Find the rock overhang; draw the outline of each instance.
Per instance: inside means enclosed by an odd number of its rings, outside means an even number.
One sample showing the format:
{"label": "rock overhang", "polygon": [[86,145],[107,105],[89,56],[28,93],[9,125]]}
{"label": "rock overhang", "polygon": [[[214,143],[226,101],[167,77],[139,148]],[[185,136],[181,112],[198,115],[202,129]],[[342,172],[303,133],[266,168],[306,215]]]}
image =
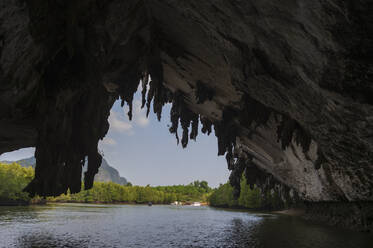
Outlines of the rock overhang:
{"label": "rock overhang", "polygon": [[372,185],[373,109],[369,95],[373,92],[371,75],[372,61],[366,55],[372,48],[372,34],[369,19],[369,0],[346,4],[339,1],[319,2],[301,0],[283,3],[268,1],[261,2],[217,1],[206,2],[188,1],[79,1],[56,1],[49,5],[41,1],[20,2],[7,0],[2,7],[0,18],[4,21],[0,27],[2,43],[1,50],[2,121],[2,152],[35,144],[38,163],[35,180],[27,188],[28,192],[44,195],[57,195],[69,189],[73,192],[80,191],[81,164],[87,155],[90,167],[86,175],[86,187],[90,187],[101,160],[97,150],[97,142],[104,137],[108,129],[107,119],[112,104],[118,97],[131,108],[133,96],[141,79],[143,84],[143,105],[149,108],[153,100],[153,110],[161,119],[162,105],[172,102],[170,132],[175,133],[178,124],[182,126],[181,142],[184,146],[198,134],[198,122],[202,123],[202,131],[210,133],[213,125],[217,136],[220,155],[226,155],[228,166],[232,171],[230,182],[238,188],[241,174],[245,174],[249,183],[259,185],[264,189],[276,189],[286,197],[312,201],[368,201],[373,199]]}

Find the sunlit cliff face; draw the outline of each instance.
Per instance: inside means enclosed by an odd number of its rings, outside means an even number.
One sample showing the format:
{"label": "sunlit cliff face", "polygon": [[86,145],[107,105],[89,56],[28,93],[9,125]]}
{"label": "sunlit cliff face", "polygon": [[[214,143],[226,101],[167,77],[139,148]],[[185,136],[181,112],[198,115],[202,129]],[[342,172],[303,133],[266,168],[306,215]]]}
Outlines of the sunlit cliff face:
{"label": "sunlit cliff face", "polygon": [[[89,168],[85,175],[85,187],[90,188],[102,159],[96,146],[110,128],[107,120],[114,101],[119,98],[129,106],[128,116],[132,118],[132,100],[140,81],[142,85],[142,106],[153,112],[161,119],[163,104],[172,103],[170,131],[184,147],[198,135],[199,124],[206,135],[215,130],[220,155],[226,155],[228,167],[232,171],[230,182],[239,190],[239,181],[243,173],[251,185],[259,185],[262,189],[279,191],[285,199],[315,201],[373,201],[373,152],[372,59],[372,27],[368,0],[355,1],[348,4],[340,1],[186,1],[157,0],[105,1],[29,1],[4,0],[0,5],[0,102],[0,153],[35,145],[37,165],[35,179],[26,189],[30,194],[57,195],[67,191],[76,192],[81,190],[81,176],[84,159],[88,155]],[[176,133],[180,124],[183,133]]]}

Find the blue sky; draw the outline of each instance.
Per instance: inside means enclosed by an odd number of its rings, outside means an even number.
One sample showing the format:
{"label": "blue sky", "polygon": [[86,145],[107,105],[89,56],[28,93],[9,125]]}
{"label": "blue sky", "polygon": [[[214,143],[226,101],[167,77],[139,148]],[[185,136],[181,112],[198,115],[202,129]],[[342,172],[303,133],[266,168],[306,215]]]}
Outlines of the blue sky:
{"label": "blue sky", "polygon": [[[119,100],[114,104],[109,118],[110,128],[108,133],[104,140],[99,143],[99,149],[103,152],[105,159],[125,177],[131,182],[136,185],[162,185],[187,184],[195,180],[204,180],[208,181],[209,185],[216,187],[221,183],[225,183],[228,179],[229,173],[224,156],[217,157],[217,140],[213,133],[208,136],[203,134],[199,131],[197,142],[190,141],[187,148],[183,149],[180,144],[177,146],[175,137],[168,130],[170,123],[169,113],[171,105],[164,106],[161,123],[156,119],[156,115],[151,112],[148,119],[145,115],[146,110],[140,108],[141,102],[139,90],[134,99],[133,120],[129,121],[127,116],[128,106],[121,108]],[[1,155],[0,160],[16,160],[32,156],[34,151],[33,147]],[[181,132],[179,129],[179,137]]]}

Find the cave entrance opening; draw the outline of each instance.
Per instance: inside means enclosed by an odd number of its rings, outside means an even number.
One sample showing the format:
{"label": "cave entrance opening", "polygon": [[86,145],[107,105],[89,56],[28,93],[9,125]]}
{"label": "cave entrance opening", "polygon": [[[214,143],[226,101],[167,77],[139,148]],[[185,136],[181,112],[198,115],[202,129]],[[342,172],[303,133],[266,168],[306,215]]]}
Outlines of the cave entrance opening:
{"label": "cave entrance opening", "polygon": [[[116,169],[121,177],[125,178],[134,185],[148,186],[188,184],[197,180],[202,181],[207,181],[211,187],[216,187],[221,183],[227,182],[229,174],[224,156],[217,156],[218,149],[214,129],[210,135],[202,134],[200,124],[198,128],[200,135],[196,138],[196,142],[190,141],[184,149],[181,144],[176,141],[174,134],[170,133],[169,129],[171,125],[170,117],[171,103],[167,104],[163,107],[161,120],[159,121],[156,114],[152,113],[146,116],[146,108],[141,108],[141,82],[138,89],[133,98],[133,116],[131,122],[127,114],[129,109],[127,105],[121,107],[121,101],[117,100],[112,106],[108,120],[110,125],[109,130],[104,139],[99,142],[99,150],[106,164]],[[1,154],[0,160],[7,163],[16,162],[25,167],[36,165],[35,152],[35,146]],[[177,131],[180,137],[183,131],[179,123]],[[102,176],[95,175],[95,179]],[[150,109],[154,108],[151,103]]]}
{"label": "cave entrance opening", "polygon": [[30,165],[35,163],[35,159],[34,155],[35,151],[35,147],[31,147],[27,148],[22,148],[11,152],[7,152],[0,155],[0,162],[17,162],[21,164],[22,165],[26,165],[26,166],[30,164]]}
{"label": "cave entrance opening", "polygon": [[[141,83],[133,99],[132,120],[130,121],[127,113],[130,108],[126,105],[121,107],[121,101],[117,100],[112,107],[108,120],[110,125],[109,130],[104,139],[100,141],[99,146],[100,152],[108,163],[119,171],[120,175],[124,177],[133,184],[140,185],[168,185],[187,184],[197,180],[204,180],[208,182],[210,186],[215,187],[227,181],[229,176],[229,172],[226,165],[226,159],[222,156],[217,156],[218,151],[216,138],[214,134],[206,135],[202,134],[198,136],[196,142],[189,142],[188,146],[183,149],[181,144],[177,144],[175,136],[170,133],[169,129],[171,125],[170,118],[171,104],[167,104],[163,107],[161,120],[158,121],[156,114],[150,113],[148,117],[146,115],[146,108],[141,108]],[[180,124],[178,130],[179,136],[182,132]],[[201,133],[201,128],[199,125],[199,132]],[[150,105],[150,110],[154,107]]]}

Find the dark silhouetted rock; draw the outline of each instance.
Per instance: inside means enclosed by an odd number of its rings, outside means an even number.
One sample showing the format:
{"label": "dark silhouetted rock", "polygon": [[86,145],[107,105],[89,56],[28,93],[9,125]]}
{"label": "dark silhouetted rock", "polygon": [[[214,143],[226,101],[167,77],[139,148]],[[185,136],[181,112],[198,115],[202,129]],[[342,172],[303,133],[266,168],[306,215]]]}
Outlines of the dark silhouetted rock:
{"label": "dark silhouetted rock", "polygon": [[114,101],[119,98],[129,106],[128,116],[132,118],[132,99],[141,79],[143,86],[143,105],[149,109],[153,101],[153,111],[160,119],[164,103],[173,102],[170,132],[175,133],[180,122],[183,131],[181,141],[184,148],[190,139],[196,139],[199,119],[203,125],[203,133],[210,133],[212,124],[218,141],[219,155],[226,155],[228,166],[232,171],[231,182],[238,189],[240,176],[244,172],[250,184],[258,184],[264,191],[272,190],[280,191],[284,198],[311,201],[373,201],[373,129],[372,4],[370,0],[343,1],[338,0],[318,1],[301,0],[287,1],[211,1],[131,0],[73,1],[3,0],[0,4],[0,153],[28,146],[36,146],[36,177],[25,190],[43,195],[58,195],[69,190],[79,192],[84,157],[88,156],[88,169],[85,173],[85,184],[89,189],[102,160],[97,150],[98,141],[104,137],[109,127],[107,119]]}
{"label": "dark silhouetted rock", "polygon": [[[119,184],[124,185],[128,184],[126,178],[120,176],[118,171],[114,168],[108,164],[108,162],[104,159],[103,159],[100,167],[98,172],[95,176],[94,181],[101,182],[113,182]],[[29,157],[31,158],[27,158],[15,161],[3,161],[1,162],[10,163],[15,162],[19,164],[24,167],[28,167],[30,166],[34,168],[35,168],[36,162],[36,161],[35,157]],[[87,163],[83,168],[84,173],[87,169]]]}

